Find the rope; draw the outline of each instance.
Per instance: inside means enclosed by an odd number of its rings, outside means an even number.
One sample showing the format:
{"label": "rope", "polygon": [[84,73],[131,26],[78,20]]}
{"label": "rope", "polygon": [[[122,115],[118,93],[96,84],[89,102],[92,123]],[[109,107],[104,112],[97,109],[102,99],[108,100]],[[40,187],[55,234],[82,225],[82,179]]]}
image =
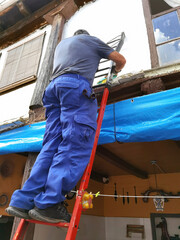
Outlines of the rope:
{"label": "rope", "polygon": [[[97,194],[93,193],[91,193],[93,196],[98,197],[111,197],[115,198],[113,197],[121,198],[125,197],[134,198],[153,198],[151,199],[158,198],[162,198],[166,199],[167,198],[176,199],[180,199],[180,196],[156,196],[158,195],[154,196],[139,196],[135,195],[137,196],[130,195],[126,196],[128,195],[112,195],[104,194],[100,194],[100,192],[95,193]],[[73,191],[73,190],[70,192],[78,194],[78,191]]]}

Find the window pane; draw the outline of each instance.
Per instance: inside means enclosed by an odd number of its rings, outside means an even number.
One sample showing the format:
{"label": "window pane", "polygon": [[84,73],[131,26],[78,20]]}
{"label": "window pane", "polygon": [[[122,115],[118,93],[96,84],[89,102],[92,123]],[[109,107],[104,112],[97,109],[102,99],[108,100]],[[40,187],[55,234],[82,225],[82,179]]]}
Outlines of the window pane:
{"label": "window pane", "polygon": [[161,45],[157,47],[158,53],[159,58],[160,66],[168,64],[177,63],[175,62],[180,62],[180,40],[178,40],[176,41]]}
{"label": "window pane", "polygon": [[174,11],[156,18],[152,20],[153,24],[155,37],[155,40],[157,44],[160,43],[165,42],[172,39],[179,37],[180,37],[180,23],[176,11]]}

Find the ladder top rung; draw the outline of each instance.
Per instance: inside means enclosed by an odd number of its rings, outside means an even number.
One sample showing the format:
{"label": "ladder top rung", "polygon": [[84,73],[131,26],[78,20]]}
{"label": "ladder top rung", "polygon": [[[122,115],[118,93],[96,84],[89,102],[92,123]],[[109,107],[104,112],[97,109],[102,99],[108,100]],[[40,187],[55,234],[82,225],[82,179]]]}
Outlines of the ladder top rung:
{"label": "ladder top rung", "polygon": [[67,227],[69,227],[69,223],[65,222],[54,223],[44,222],[31,219],[26,219],[27,222],[28,220],[28,222],[37,224],[48,225],[59,227],[69,228]]}

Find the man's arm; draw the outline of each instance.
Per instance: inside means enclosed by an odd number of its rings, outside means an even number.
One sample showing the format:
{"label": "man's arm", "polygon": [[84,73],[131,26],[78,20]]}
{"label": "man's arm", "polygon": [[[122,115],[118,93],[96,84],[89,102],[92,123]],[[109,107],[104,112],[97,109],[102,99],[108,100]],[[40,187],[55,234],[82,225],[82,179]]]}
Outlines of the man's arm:
{"label": "man's arm", "polygon": [[108,58],[114,62],[116,63],[115,70],[117,73],[120,72],[125,65],[126,64],[126,60],[123,55],[122,55],[116,51],[114,51],[110,53]]}

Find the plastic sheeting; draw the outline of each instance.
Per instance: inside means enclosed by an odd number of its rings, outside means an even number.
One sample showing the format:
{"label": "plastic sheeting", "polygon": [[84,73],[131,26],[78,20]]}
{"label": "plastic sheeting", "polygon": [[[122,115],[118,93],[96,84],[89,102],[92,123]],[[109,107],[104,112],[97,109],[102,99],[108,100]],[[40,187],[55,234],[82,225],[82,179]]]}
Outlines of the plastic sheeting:
{"label": "plastic sheeting", "polygon": [[[123,142],[145,142],[165,140],[169,139],[178,140],[180,139],[180,88],[176,88],[171,90],[161,92],[126,100],[113,104],[107,106],[104,117],[99,140],[98,144],[112,143],[116,141]],[[22,127],[0,134],[0,154],[4,154],[22,152],[39,152],[42,146],[42,141],[45,129],[45,122],[40,122]]]}

